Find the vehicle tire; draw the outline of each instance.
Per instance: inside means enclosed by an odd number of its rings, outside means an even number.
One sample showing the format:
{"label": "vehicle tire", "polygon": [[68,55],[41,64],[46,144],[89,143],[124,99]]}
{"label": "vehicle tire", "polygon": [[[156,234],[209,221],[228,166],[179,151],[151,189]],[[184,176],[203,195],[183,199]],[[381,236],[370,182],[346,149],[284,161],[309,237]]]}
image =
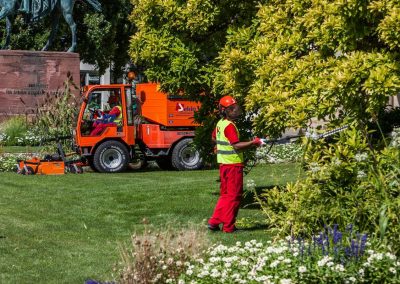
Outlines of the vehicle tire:
{"label": "vehicle tire", "polygon": [[34,175],[35,173],[32,167],[28,166],[27,165],[25,170],[25,166],[23,169],[22,167],[21,174],[24,175]]}
{"label": "vehicle tire", "polygon": [[175,169],[172,167],[171,158],[168,156],[164,156],[166,157],[161,157],[156,160],[156,162],[159,168],[163,170],[170,170]]}
{"label": "vehicle tire", "polygon": [[99,146],[96,150],[94,155],[93,162],[94,167],[100,172],[104,173],[108,173],[121,172],[125,170],[128,165],[129,161],[129,154],[128,150],[126,146],[120,142],[116,141],[106,141]]}
{"label": "vehicle tire", "polygon": [[199,169],[203,166],[203,162],[199,151],[195,147],[193,143],[193,138],[185,138],[176,144],[172,151],[171,160],[172,166],[177,170],[195,170]]}

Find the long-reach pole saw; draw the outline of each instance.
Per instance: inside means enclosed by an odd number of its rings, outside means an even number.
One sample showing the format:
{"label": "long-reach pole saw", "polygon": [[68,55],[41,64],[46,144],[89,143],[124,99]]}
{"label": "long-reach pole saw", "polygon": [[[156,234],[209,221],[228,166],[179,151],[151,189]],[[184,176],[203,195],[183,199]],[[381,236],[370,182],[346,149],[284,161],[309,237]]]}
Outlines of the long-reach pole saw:
{"label": "long-reach pole saw", "polygon": [[[315,134],[317,133],[312,134],[300,135],[288,136],[278,139],[272,139],[262,138],[261,140],[264,144],[262,145],[270,144],[269,148],[266,153],[265,155],[268,155],[272,148],[275,144],[283,144],[292,143],[292,139],[300,138],[301,137],[305,137],[309,138],[314,141],[326,138],[336,134],[345,130],[350,126],[346,124],[342,126],[325,132],[320,134]],[[255,159],[253,163],[250,165],[248,169],[245,169],[244,174],[245,176],[248,175],[253,168],[256,164],[258,159]]]}

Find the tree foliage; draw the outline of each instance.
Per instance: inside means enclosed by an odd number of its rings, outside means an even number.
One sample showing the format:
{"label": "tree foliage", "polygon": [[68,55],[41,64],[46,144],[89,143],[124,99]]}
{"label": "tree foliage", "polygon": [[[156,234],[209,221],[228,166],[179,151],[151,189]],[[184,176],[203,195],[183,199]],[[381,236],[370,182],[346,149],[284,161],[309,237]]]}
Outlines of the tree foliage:
{"label": "tree foliage", "polygon": [[[397,28],[400,18],[398,1],[337,0],[333,1],[297,0],[245,1],[221,1],[133,0],[134,8],[130,18],[138,29],[131,39],[130,55],[135,63],[145,67],[147,78],[152,81],[160,81],[165,91],[174,92],[182,88],[190,96],[201,100],[205,106],[198,116],[203,121],[215,117],[209,113],[209,108],[215,109],[215,102],[222,94],[232,94],[245,104],[248,111],[254,115],[254,127],[256,132],[278,136],[288,127],[305,127],[311,118],[330,119],[332,123],[345,120],[367,120],[375,117],[386,103],[389,97],[399,92],[399,73],[398,54],[400,33]],[[197,97],[202,90],[207,96]]]}
{"label": "tree foliage", "polygon": [[226,32],[229,26],[240,26],[249,23],[256,10],[255,1],[215,1],[205,0],[199,1],[191,0],[187,1],[165,0],[133,0],[134,9],[130,17],[138,30],[131,38],[130,53],[131,58],[137,65],[146,67],[145,72],[148,80],[161,82],[163,88],[169,91],[177,91],[183,88],[187,94],[195,98],[202,90],[209,95],[212,89],[213,75],[216,71],[217,63],[216,59],[226,40]]}
{"label": "tree foliage", "polygon": [[272,1],[260,6],[252,25],[248,27],[243,27],[233,32],[220,55],[220,74],[217,84],[223,86],[223,91],[245,97],[247,109],[257,114],[254,123],[258,131],[278,135],[287,127],[305,127],[312,117],[331,121],[356,120],[366,121],[376,116],[388,101],[388,96],[399,94],[398,31],[395,27],[399,22],[398,1],[365,1],[361,0],[341,1],[312,1],[288,0],[286,1]]}
{"label": "tree foliage", "polygon": [[197,115],[197,119],[203,124],[203,128],[199,129],[197,135],[198,144],[209,151],[210,145],[210,133],[215,126],[215,122],[218,118],[216,111],[216,101],[221,94],[213,89],[215,76],[218,71],[218,55],[225,45],[227,32],[230,27],[239,27],[250,24],[257,11],[256,1],[204,0],[190,0],[186,1],[172,0],[132,0],[134,8],[130,18],[138,30],[131,38],[129,53],[134,64],[143,68],[145,75],[149,81],[159,82],[163,90],[172,93],[183,92],[192,99],[202,101],[202,107]]}
{"label": "tree foliage", "polygon": [[[76,1],[74,9],[74,19],[77,25],[77,32],[78,44],[77,51],[84,62],[97,65],[102,74],[112,61],[114,65],[114,76],[117,77],[121,75],[121,69],[129,60],[128,52],[129,38],[133,31],[133,26],[128,20],[128,16],[132,9],[132,6],[129,0],[120,0],[116,1],[106,0],[100,0],[103,10],[101,13],[95,13],[90,5],[83,1]],[[34,50],[41,50],[45,44],[50,33],[51,19],[49,16],[37,22],[28,24],[25,23],[22,15],[17,15],[12,32],[11,45],[11,49]],[[59,30],[55,38],[53,46],[50,50],[65,51],[68,49],[71,42],[71,34],[68,26],[61,16]],[[0,35],[3,42],[5,35],[5,20],[0,22]]]}

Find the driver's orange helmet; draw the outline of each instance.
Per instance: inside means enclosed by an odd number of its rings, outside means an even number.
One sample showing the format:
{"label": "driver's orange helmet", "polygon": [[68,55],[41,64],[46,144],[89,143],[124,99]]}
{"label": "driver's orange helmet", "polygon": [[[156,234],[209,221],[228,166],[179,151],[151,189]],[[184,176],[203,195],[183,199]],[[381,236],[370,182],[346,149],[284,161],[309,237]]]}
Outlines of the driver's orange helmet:
{"label": "driver's orange helmet", "polygon": [[237,103],[235,99],[232,97],[228,95],[223,97],[222,97],[219,102],[219,106],[223,108],[226,108],[233,105]]}

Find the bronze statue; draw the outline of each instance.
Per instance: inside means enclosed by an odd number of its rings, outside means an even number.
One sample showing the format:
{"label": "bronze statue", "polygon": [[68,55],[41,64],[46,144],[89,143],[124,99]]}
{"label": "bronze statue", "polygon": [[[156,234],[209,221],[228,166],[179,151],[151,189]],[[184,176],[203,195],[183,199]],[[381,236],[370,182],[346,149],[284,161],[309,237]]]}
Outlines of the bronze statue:
{"label": "bronze statue", "polygon": [[[51,46],[58,28],[60,15],[62,14],[70,28],[72,36],[72,42],[71,46],[68,50],[68,52],[74,52],[77,46],[76,33],[76,25],[72,17],[75,0],[0,0],[0,7],[2,7],[0,11],[0,20],[6,17],[6,36],[5,43],[2,49],[9,49],[10,39],[12,24],[18,11],[26,13],[27,18],[31,21],[36,21],[48,15],[52,16],[52,28],[47,43],[42,49],[42,51],[46,51]],[[96,11],[101,12],[101,4],[96,0],[86,0]]]}
{"label": "bronze statue", "polygon": [[32,3],[31,0],[22,0],[21,5],[19,9],[19,11],[24,12],[28,14],[31,13],[31,7]]}

